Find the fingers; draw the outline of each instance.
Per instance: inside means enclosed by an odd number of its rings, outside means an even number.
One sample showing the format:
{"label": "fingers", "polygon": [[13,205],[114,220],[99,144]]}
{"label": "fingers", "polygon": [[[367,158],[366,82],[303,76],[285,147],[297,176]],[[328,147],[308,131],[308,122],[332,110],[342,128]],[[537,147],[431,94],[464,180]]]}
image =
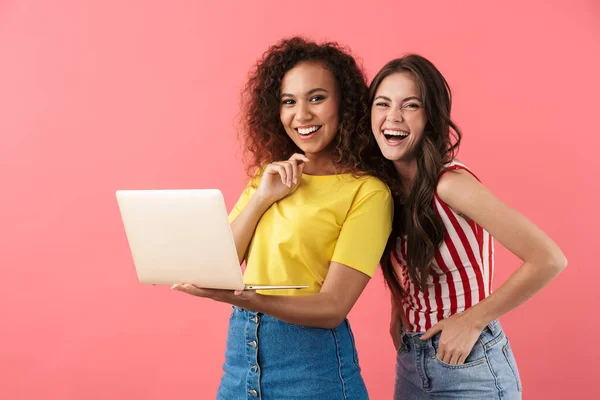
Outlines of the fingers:
{"label": "fingers", "polygon": [[209,297],[208,295],[209,290],[199,288],[191,284],[176,284],[172,285],[171,289],[183,292],[188,294],[197,296],[202,297]]}
{"label": "fingers", "polygon": [[450,358],[449,364],[458,364],[459,359],[461,355],[458,353],[454,353],[452,354],[451,354],[449,358]]}
{"label": "fingers", "polygon": [[429,329],[421,336],[421,340],[425,341],[436,335],[437,333],[442,331],[442,326],[443,328],[442,322],[444,321],[441,321]]}
{"label": "fingers", "polygon": [[293,167],[293,176],[292,181],[294,185],[298,182],[302,174],[304,167],[305,163],[310,161],[305,155],[298,153],[294,153],[288,161]]}
{"label": "fingers", "polygon": [[281,178],[282,183],[290,188],[293,185],[297,184],[299,178],[300,178],[302,168],[298,165],[300,161],[294,160],[285,161],[275,162],[269,165],[268,169],[269,168],[278,172]]}
{"label": "fingers", "polygon": [[468,354],[466,355],[461,351],[455,350],[453,351],[445,349],[442,345],[438,348],[437,355],[438,359],[445,363],[454,365],[459,364],[464,364],[465,361]]}
{"label": "fingers", "polygon": [[283,184],[289,187],[297,184],[302,174],[304,167],[304,163],[310,161],[307,157],[299,153],[295,153],[288,160],[284,161],[273,162],[266,167],[265,173],[274,174],[279,174]]}
{"label": "fingers", "polygon": [[446,356],[447,358],[447,355],[443,348],[439,348],[437,354],[438,359],[444,362],[448,362]]}
{"label": "fingers", "polygon": [[285,171],[285,176],[281,174],[282,182],[282,183],[289,187],[291,187],[293,181],[294,173],[294,166],[289,162],[283,161],[285,162],[279,162],[273,163],[282,167]]}
{"label": "fingers", "polygon": [[289,159],[289,161],[295,160],[298,161],[304,162],[308,162],[310,161],[305,155],[298,153],[294,153]]}
{"label": "fingers", "polygon": [[238,290],[234,291],[234,293],[235,296],[242,300],[247,300],[251,299],[253,294],[255,294],[251,291]]}
{"label": "fingers", "polygon": [[171,289],[183,292],[192,295],[200,297],[209,298],[220,301],[220,298],[223,294],[224,290],[215,289],[211,289],[201,288],[191,284],[183,283],[178,284],[171,285]]}
{"label": "fingers", "polygon": [[287,183],[288,179],[288,173],[286,169],[282,163],[277,162],[279,163],[272,163],[267,166],[265,170],[265,173],[274,174],[279,174],[282,182],[284,185],[289,186]]}

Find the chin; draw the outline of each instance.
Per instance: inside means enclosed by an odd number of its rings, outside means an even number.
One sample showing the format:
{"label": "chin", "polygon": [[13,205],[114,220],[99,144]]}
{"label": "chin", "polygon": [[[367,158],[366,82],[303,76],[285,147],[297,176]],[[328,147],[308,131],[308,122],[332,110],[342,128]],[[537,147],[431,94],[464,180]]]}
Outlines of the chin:
{"label": "chin", "polygon": [[387,152],[383,151],[382,153],[385,159],[392,161],[398,161],[401,157],[401,155],[395,154],[393,153],[395,152]]}

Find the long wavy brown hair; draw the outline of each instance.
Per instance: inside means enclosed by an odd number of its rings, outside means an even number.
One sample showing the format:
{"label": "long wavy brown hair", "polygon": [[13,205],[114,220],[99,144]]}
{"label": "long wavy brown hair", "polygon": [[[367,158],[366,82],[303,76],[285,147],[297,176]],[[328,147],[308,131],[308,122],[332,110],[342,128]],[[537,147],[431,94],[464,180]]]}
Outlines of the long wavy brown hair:
{"label": "long wavy brown hair", "polygon": [[248,81],[242,93],[242,112],[240,133],[245,143],[246,157],[249,173],[274,161],[285,160],[295,153],[301,151],[286,133],[280,119],[281,100],[280,96],[282,79],[287,72],[300,62],[319,62],[332,73],[336,81],[339,99],[339,119],[338,132],[332,144],[334,165],[337,171],[359,175],[367,173],[375,175],[369,168],[365,158],[375,159],[374,152],[377,148],[370,140],[370,131],[368,123],[363,117],[368,114],[367,98],[368,90],[364,73],[350,53],[335,42],[329,42],[318,44],[300,37],[294,37],[282,40],[268,49],[250,72]]}
{"label": "long wavy brown hair", "polygon": [[388,76],[395,73],[409,73],[415,80],[419,88],[427,120],[422,137],[417,149],[417,174],[407,199],[402,199],[400,178],[398,174],[390,181],[390,169],[393,165],[389,160],[385,167],[387,174],[379,176],[390,186],[394,195],[395,209],[393,230],[382,258],[382,269],[387,284],[395,295],[399,298],[406,295],[391,262],[392,252],[399,236],[407,236],[407,266],[410,278],[419,288],[424,289],[431,270],[432,263],[445,235],[445,228],[440,218],[433,209],[433,200],[440,173],[444,165],[454,159],[458,151],[462,135],[458,127],[450,118],[452,99],[451,89],[440,71],[427,59],[414,53],[404,57],[390,61],[376,74],[369,88],[369,104],[371,108],[377,90],[382,81]]}

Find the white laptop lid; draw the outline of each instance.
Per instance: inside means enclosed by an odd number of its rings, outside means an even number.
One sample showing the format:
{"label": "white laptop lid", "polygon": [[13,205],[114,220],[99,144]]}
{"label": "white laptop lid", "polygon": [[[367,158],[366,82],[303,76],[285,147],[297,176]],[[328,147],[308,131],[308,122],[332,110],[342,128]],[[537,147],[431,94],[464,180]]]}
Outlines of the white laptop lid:
{"label": "white laptop lid", "polygon": [[117,190],[116,195],[125,230],[139,281],[148,284],[159,284],[192,283],[200,287],[239,290],[244,289],[243,279],[222,193],[216,189],[187,189],[183,190]]}

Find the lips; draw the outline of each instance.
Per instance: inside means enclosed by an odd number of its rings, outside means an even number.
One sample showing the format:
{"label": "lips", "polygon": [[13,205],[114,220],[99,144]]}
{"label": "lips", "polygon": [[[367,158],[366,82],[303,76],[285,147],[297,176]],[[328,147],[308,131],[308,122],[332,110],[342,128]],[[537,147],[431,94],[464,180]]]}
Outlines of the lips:
{"label": "lips", "polygon": [[382,133],[387,143],[391,145],[396,145],[398,144],[408,137],[410,134],[409,132],[401,129],[384,129],[383,128]]}
{"label": "lips", "polygon": [[306,136],[310,135],[319,130],[322,126],[320,125],[314,125],[312,126],[300,127],[296,128],[296,129],[300,135],[305,136]]}

